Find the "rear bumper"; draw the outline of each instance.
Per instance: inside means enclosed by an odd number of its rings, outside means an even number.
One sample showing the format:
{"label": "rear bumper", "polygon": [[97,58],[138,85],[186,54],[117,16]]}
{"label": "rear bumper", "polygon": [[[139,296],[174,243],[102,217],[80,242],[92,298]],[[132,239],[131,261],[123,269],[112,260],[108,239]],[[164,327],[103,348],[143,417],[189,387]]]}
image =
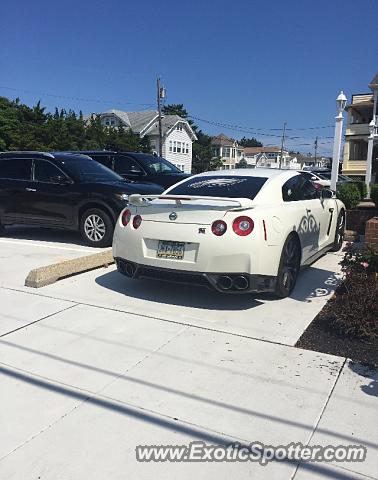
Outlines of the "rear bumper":
{"label": "rear bumper", "polygon": [[141,278],[155,279],[160,281],[164,281],[181,284],[187,284],[205,287],[214,290],[224,293],[238,294],[255,292],[253,293],[274,292],[276,284],[276,277],[270,276],[251,274],[242,272],[238,273],[219,273],[197,272],[182,270],[177,270],[146,265],[135,263],[116,256],[115,260],[118,271],[127,277],[136,279]]}

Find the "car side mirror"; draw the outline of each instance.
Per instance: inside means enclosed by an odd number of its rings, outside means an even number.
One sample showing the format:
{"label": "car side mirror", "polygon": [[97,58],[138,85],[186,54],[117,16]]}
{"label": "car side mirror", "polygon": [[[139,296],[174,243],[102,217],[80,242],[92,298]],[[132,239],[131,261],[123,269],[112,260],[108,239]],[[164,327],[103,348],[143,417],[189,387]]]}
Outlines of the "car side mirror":
{"label": "car side mirror", "polygon": [[62,175],[55,175],[57,176],[50,177],[50,181],[53,183],[57,184],[64,185],[72,183],[68,178]]}
{"label": "car side mirror", "polygon": [[331,190],[327,188],[323,188],[321,191],[321,198],[324,199],[328,199],[335,198],[335,193]]}
{"label": "car side mirror", "polygon": [[130,170],[129,173],[135,175],[142,175],[143,172],[141,170],[134,168]]}

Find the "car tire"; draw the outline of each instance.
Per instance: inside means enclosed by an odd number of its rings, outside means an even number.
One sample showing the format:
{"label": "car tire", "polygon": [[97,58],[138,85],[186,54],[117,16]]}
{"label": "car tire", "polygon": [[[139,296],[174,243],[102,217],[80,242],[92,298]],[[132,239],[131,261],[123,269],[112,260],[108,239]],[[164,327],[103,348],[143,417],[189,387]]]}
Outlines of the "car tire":
{"label": "car tire", "polygon": [[87,245],[94,247],[106,247],[111,246],[113,237],[114,227],[112,220],[106,212],[98,208],[91,208],[84,212],[80,220],[80,232],[83,239]]}
{"label": "car tire", "polygon": [[344,210],[341,210],[338,216],[337,221],[334,241],[333,246],[330,250],[331,252],[335,252],[339,251],[342,247],[343,241],[344,239],[346,219],[345,212]]}
{"label": "car tire", "polygon": [[286,298],[291,294],[295,286],[300,268],[300,264],[301,254],[299,241],[295,235],[292,234],[287,237],[282,250],[276,283],[275,296],[282,298]]}

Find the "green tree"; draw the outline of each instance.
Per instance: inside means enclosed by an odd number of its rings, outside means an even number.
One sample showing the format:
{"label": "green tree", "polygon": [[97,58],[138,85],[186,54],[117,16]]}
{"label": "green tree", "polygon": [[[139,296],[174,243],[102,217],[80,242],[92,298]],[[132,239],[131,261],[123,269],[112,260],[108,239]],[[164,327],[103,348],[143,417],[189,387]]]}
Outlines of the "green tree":
{"label": "green tree", "polygon": [[198,128],[191,119],[188,119],[189,115],[183,104],[170,104],[162,107],[162,113],[165,115],[177,115],[186,120],[189,124],[195,133],[197,133],[198,129]]}
{"label": "green tree", "polygon": [[246,160],[244,159],[246,158],[243,158],[236,164],[236,168],[247,168],[248,166],[248,164]]}
{"label": "green tree", "polygon": [[238,141],[239,145],[245,147],[260,147],[264,145],[254,137],[250,138],[246,138],[245,136],[240,140]]}

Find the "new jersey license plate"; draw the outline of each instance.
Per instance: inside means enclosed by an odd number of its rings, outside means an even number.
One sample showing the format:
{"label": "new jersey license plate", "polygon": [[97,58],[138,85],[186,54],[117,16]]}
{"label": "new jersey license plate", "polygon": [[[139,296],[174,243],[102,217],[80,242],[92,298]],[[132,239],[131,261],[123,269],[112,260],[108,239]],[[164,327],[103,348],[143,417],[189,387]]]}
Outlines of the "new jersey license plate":
{"label": "new jersey license plate", "polygon": [[180,260],[183,259],[185,250],[185,242],[165,241],[159,239],[157,253],[157,257],[161,258],[174,259]]}

